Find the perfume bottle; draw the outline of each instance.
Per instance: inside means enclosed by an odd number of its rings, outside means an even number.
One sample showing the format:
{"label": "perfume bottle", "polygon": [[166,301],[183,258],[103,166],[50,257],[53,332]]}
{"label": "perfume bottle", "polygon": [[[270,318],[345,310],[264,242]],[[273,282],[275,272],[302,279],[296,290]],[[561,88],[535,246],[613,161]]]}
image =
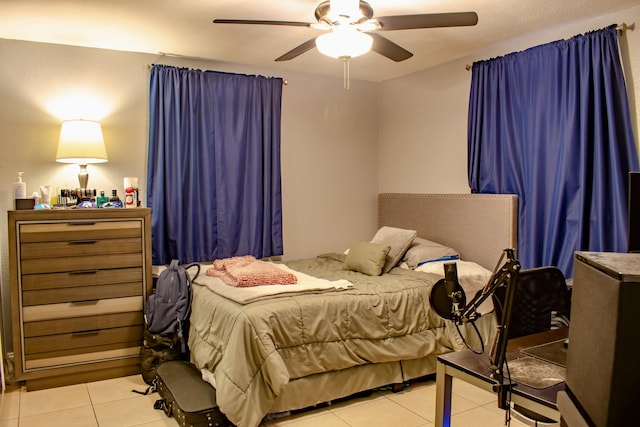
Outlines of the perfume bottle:
{"label": "perfume bottle", "polygon": [[98,207],[102,207],[104,204],[109,202],[109,198],[105,196],[105,194],[104,190],[101,190],[100,193],[100,197],[99,195],[96,199],[96,202]]}

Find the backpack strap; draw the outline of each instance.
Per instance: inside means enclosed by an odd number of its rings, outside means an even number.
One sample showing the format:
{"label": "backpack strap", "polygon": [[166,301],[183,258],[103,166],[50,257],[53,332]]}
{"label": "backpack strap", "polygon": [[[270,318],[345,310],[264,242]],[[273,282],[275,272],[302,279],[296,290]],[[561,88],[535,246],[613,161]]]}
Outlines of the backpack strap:
{"label": "backpack strap", "polygon": [[191,276],[189,282],[193,282],[198,276],[200,272],[200,264],[196,263],[192,263],[182,267],[186,270],[188,270],[191,268],[195,268],[197,269],[195,275],[194,274],[192,278]]}
{"label": "backpack strap", "polygon": [[[200,264],[196,263],[191,263],[182,267],[185,271],[187,279],[186,283],[188,290],[189,294],[189,298],[192,298],[192,294],[191,289],[192,283],[198,276],[200,272]],[[184,326],[181,319],[177,317],[178,327],[178,336],[180,340],[181,344],[181,349],[182,353],[186,353],[187,349],[183,330]],[[192,268],[196,268],[195,274],[191,277],[188,270]],[[191,309],[189,307],[189,314]],[[188,302],[191,304],[191,301]]]}
{"label": "backpack strap", "polygon": [[179,260],[173,258],[168,268],[171,270],[177,270],[177,269],[179,266]]}
{"label": "backpack strap", "polygon": [[181,351],[184,355],[185,354],[187,350],[187,344],[184,336],[183,327],[184,326],[181,319],[178,317],[176,318],[178,324],[177,333],[178,337],[181,344]]}

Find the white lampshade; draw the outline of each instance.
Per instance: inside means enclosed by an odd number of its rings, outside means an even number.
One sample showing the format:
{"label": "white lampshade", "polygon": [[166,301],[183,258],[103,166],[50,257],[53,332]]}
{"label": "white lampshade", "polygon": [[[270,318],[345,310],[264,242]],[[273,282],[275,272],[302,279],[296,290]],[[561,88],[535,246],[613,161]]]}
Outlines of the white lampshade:
{"label": "white lampshade", "polygon": [[80,171],[78,174],[79,188],[83,189],[87,188],[88,176],[86,165],[92,163],[102,163],[108,161],[100,123],[94,121],[84,120],[70,120],[62,123],[56,158],[56,162],[67,163],[75,163],[80,165]]}
{"label": "white lampshade", "polygon": [[359,56],[369,51],[372,45],[372,37],[353,28],[347,27],[335,26],[332,32],[320,36],[316,38],[316,45],[319,51],[325,55],[336,58],[351,58]]}
{"label": "white lampshade", "polygon": [[69,120],[62,123],[56,158],[56,162],[67,163],[85,164],[94,163],[102,163],[108,161],[100,123],[94,121],[84,120]]}

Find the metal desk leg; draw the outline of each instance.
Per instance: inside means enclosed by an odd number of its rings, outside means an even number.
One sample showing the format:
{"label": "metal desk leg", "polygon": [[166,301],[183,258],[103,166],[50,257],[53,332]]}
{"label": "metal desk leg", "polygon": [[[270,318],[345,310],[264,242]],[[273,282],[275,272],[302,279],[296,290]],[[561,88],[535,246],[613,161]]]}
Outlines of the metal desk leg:
{"label": "metal desk leg", "polygon": [[435,427],[450,427],[451,411],[452,383],[452,377],[446,371],[446,365],[438,361],[436,371],[436,412]]}

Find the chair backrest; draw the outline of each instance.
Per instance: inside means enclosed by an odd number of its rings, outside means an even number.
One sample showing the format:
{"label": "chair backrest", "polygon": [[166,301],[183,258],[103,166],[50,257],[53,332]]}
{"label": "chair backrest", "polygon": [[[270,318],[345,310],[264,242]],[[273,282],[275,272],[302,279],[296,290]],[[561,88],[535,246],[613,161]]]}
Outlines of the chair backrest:
{"label": "chair backrest", "polygon": [[[562,323],[565,318],[568,325],[570,310],[570,294],[563,273],[557,267],[546,266],[536,268],[520,270],[518,276],[508,333],[508,338],[515,338],[551,329],[553,323]],[[502,313],[501,306],[504,300],[505,288],[500,288],[495,293],[494,304],[496,308],[496,313],[500,318]]]}

